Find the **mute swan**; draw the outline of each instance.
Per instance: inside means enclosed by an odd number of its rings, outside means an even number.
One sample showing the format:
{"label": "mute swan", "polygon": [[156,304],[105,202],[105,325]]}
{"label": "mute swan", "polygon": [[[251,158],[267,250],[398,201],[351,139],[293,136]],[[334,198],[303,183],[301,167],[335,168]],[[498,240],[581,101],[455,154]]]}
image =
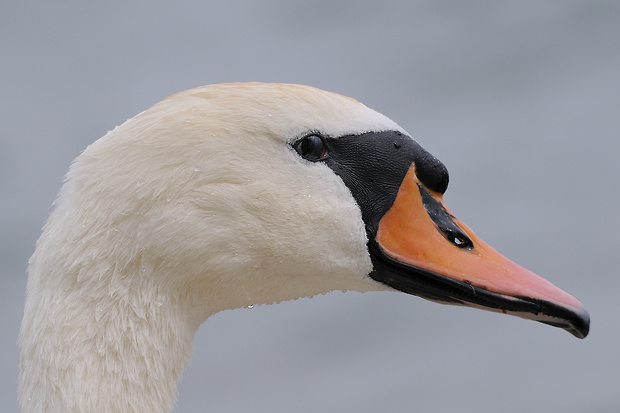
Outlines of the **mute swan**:
{"label": "mute swan", "polygon": [[288,300],[336,290],[373,291],[394,289],[444,303],[467,305],[520,316],[560,327],[581,338],[588,334],[589,316],[578,300],[493,251],[443,205],[442,196],[449,182],[446,168],[391,120],[352,99],[305,86],[253,83],[206,86],[175,94],[119,126],[88,147],[73,163],[29,264],[27,295],[19,342],[21,347],[19,397],[23,412],[165,412],[173,408],[178,380],[190,357],[194,332],[209,316],[221,310]]}

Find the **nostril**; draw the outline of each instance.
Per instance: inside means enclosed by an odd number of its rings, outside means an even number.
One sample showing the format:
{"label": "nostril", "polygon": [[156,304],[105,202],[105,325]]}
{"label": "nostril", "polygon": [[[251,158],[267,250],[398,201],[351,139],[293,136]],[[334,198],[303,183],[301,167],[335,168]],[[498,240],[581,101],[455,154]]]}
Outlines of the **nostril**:
{"label": "nostril", "polygon": [[474,244],[468,236],[461,232],[457,232],[450,230],[446,230],[448,231],[444,231],[446,238],[456,246],[462,249],[472,250]]}
{"label": "nostril", "polygon": [[466,250],[472,250],[474,247],[473,243],[469,237],[465,234],[455,221],[453,216],[444,208],[442,204],[433,197],[422,185],[418,184],[419,189],[424,207],[429,216],[443,236],[450,242],[458,248]]}

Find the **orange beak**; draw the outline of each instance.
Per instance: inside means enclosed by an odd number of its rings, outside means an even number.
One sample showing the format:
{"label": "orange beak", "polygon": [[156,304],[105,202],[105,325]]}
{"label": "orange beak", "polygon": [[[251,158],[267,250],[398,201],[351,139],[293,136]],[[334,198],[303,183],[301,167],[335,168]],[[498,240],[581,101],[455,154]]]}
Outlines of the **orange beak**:
{"label": "orange beak", "polygon": [[383,257],[378,264],[387,275],[382,276],[381,281],[397,289],[437,301],[472,306],[515,315],[564,328],[579,338],[586,337],[589,329],[589,316],[582,304],[575,298],[544,279],[512,262],[485,243],[455,217],[443,204],[442,194],[429,191],[416,176],[415,165],[411,165],[403,181],[393,204],[380,220],[374,246],[374,254]]}

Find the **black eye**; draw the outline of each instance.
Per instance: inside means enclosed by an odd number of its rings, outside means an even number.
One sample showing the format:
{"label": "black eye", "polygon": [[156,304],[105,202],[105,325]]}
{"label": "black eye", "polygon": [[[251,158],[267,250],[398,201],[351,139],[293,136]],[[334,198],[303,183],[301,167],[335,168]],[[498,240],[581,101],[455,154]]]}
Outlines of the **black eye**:
{"label": "black eye", "polygon": [[316,162],[327,158],[328,155],[326,146],[324,141],[322,137],[313,134],[304,137],[300,139],[294,143],[293,148],[297,151],[300,156],[309,161]]}

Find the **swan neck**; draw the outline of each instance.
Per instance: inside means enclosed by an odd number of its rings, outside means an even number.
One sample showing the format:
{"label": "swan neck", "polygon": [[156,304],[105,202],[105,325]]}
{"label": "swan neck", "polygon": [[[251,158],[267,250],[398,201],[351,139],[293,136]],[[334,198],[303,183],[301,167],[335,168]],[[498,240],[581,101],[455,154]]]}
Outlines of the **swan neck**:
{"label": "swan neck", "polygon": [[[21,346],[19,398],[21,412],[51,411],[82,412],[123,411],[144,412],[168,412],[176,400],[177,384],[192,352],[193,336],[200,323],[192,314],[186,303],[155,282],[159,278],[151,274],[129,274],[117,273],[112,269],[106,273],[98,273],[91,262],[89,270],[78,266],[59,274],[57,261],[39,257],[38,261],[30,266],[27,298],[19,341]],[[52,268],[43,274],[40,268]]]}

